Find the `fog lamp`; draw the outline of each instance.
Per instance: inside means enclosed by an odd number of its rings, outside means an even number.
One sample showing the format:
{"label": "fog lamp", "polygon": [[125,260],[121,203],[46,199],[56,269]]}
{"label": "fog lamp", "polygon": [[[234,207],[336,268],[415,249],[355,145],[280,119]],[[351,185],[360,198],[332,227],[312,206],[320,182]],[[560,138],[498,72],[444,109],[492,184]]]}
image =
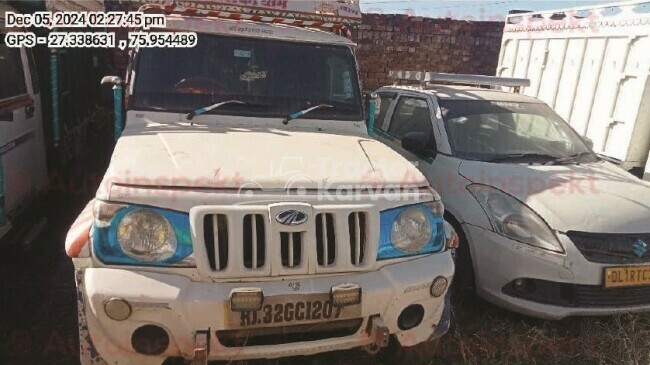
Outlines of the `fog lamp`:
{"label": "fog lamp", "polygon": [[411,329],[417,327],[421,323],[425,313],[424,308],[418,304],[414,304],[416,305],[411,305],[404,309],[398,318],[398,327],[403,331]]}
{"label": "fog lamp", "polygon": [[448,280],[444,277],[440,276],[435,279],[432,284],[430,290],[431,295],[434,297],[439,297],[443,295],[444,295],[448,285]]}
{"label": "fog lamp", "polygon": [[132,311],[131,307],[128,302],[122,299],[113,298],[106,302],[104,306],[105,312],[108,317],[114,320],[119,321],[123,321],[130,317]]}
{"label": "fog lamp", "polygon": [[164,353],[168,349],[170,342],[169,334],[162,328],[155,325],[145,325],[135,330],[131,338],[131,344],[134,350],[138,353],[146,355],[159,355]]}
{"label": "fog lamp", "polygon": [[232,290],[230,296],[230,306],[232,311],[242,312],[253,311],[257,311],[261,309],[263,304],[264,298],[262,290],[259,288],[238,288]]}
{"label": "fog lamp", "polygon": [[331,300],[334,307],[340,307],[354,305],[361,303],[361,287],[357,284],[348,283],[344,284],[341,284],[331,287]]}
{"label": "fog lamp", "polygon": [[516,279],[514,282],[514,288],[518,291],[525,294],[529,294],[535,291],[536,289],[536,285],[534,281],[526,279],[523,279],[519,278],[521,279]]}

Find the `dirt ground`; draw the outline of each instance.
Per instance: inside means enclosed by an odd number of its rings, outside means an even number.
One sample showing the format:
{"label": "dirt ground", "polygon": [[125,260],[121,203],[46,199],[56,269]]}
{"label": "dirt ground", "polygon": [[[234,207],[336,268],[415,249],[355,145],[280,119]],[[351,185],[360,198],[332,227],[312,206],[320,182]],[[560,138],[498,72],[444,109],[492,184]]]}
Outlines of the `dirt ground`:
{"label": "dirt ground", "polygon": [[[78,350],[75,288],[72,264],[63,251],[63,244],[67,228],[78,211],[77,202],[63,203],[63,196],[50,202],[51,211],[47,214],[49,223],[46,229],[31,247],[25,247],[11,242],[0,247],[0,307],[2,311],[0,315],[0,364],[28,365],[33,364],[77,364]],[[76,198],[80,203],[82,197]]]}

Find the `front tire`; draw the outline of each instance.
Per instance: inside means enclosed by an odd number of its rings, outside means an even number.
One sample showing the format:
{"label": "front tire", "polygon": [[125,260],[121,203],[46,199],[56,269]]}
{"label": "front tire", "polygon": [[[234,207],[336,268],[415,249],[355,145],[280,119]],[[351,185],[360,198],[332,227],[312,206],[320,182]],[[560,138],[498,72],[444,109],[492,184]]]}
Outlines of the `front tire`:
{"label": "front tire", "polygon": [[458,235],[459,239],[459,247],[456,251],[457,256],[456,265],[456,269],[454,279],[455,292],[462,294],[468,294],[472,296],[476,294],[476,278],[473,266],[473,262],[468,241],[461,226],[455,218],[449,213],[445,213],[445,220],[450,223]]}
{"label": "front tire", "polygon": [[438,347],[439,339],[435,339],[430,341],[426,341],[411,347],[405,347],[401,346],[395,337],[391,337],[388,347],[382,350],[378,355],[382,361],[384,363],[388,365],[428,365],[432,363]]}

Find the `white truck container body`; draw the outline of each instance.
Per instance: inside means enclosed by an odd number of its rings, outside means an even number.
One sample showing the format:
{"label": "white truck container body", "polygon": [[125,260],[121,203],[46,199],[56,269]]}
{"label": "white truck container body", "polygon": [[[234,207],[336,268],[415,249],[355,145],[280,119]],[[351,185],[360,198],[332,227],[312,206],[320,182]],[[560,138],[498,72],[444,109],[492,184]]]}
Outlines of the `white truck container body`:
{"label": "white truck container body", "polygon": [[24,48],[9,48],[4,43],[4,34],[10,30],[4,27],[5,22],[4,15],[7,11],[17,11],[5,4],[0,3],[0,170],[0,230],[0,238],[4,237],[17,222],[19,214],[32,202],[37,192],[45,187],[47,180],[47,173],[41,107],[41,99],[31,51]]}
{"label": "white truck container body", "polygon": [[593,141],[595,152],[616,160],[624,169],[629,170],[641,177],[646,166],[650,144],[650,81],[648,77],[650,65],[648,54],[650,47],[650,2],[637,1],[561,10],[509,15],[505,26],[497,76],[531,79],[531,85],[522,89],[523,94],[539,98],[551,106],[580,133]]}

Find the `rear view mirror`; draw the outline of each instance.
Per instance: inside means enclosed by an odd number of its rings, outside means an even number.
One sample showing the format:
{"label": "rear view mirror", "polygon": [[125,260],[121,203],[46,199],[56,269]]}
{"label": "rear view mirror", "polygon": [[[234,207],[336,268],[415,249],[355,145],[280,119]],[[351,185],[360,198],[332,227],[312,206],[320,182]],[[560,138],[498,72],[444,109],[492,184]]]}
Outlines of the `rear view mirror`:
{"label": "rear view mirror", "polygon": [[418,155],[426,155],[428,151],[435,150],[432,145],[431,147],[432,139],[427,133],[421,132],[408,132],[403,136],[402,141],[402,147],[406,150]]}

